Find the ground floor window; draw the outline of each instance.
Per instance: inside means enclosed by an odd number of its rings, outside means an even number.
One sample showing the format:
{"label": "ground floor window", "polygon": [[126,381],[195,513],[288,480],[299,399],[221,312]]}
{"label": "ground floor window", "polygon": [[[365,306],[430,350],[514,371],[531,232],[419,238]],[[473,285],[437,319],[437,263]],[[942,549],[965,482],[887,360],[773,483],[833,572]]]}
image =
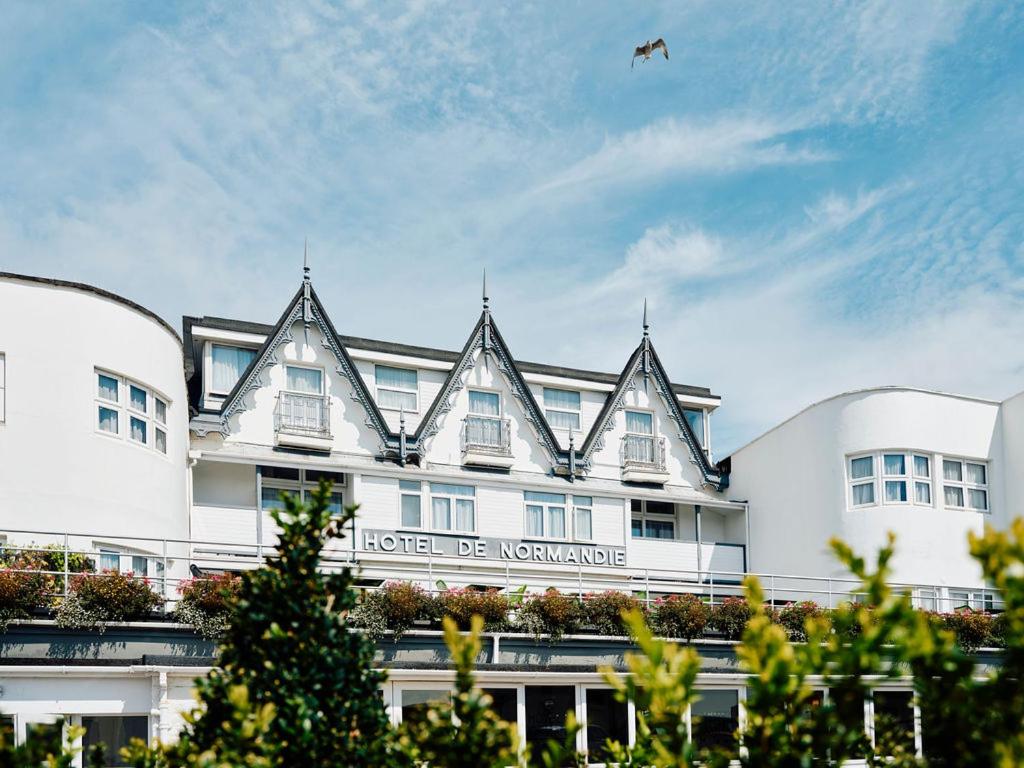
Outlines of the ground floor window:
{"label": "ground floor window", "polygon": [[706,689],[698,692],[700,698],[691,705],[691,738],[695,745],[701,748],[712,748],[718,746],[731,746],[734,742],[734,733],[739,727],[739,691]]}
{"label": "ground floor window", "polygon": [[607,742],[611,740],[626,745],[629,741],[629,704],[616,700],[613,690],[602,688],[590,688],[585,691],[586,710],[585,719],[588,759],[589,763],[604,763],[608,758]]}
{"label": "ground floor window", "polygon": [[428,689],[406,688],[401,691],[401,697],[400,701],[402,722],[416,723],[425,721],[427,713],[431,708],[448,700],[451,692],[445,688]]}
{"label": "ground floor window", "polygon": [[128,766],[120,757],[120,750],[128,745],[133,738],[147,741],[148,717],[140,714],[140,716],[82,716],[81,724],[85,731],[82,737],[83,752],[87,755],[93,746],[102,743],[105,747],[105,766]]}
{"label": "ground floor window", "polygon": [[915,712],[912,691],[876,690],[872,695],[874,742],[876,749],[887,755],[891,755],[899,746],[911,754],[916,752],[915,737]]}
{"label": "ground floor window", "polygon": [[576,711],[575,686],[526,686],[525,691],[526,725],[526,742],[539,748],[549,740],[564,742],[566,738],[565,720],[567,713]]}

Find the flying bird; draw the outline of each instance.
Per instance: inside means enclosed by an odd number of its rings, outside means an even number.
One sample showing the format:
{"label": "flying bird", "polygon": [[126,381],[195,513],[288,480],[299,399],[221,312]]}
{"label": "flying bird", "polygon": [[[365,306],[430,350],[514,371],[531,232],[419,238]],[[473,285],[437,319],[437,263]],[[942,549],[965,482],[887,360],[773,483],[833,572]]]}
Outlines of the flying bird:
{"label": "flying bird", "polygon": [[670,59],[666,43],[661,37],[652,43],[649,39],[645,44],[636,47],[634,53],[631,63],[631,70],[635,64],[636,57],[642,57],[644,62],[649,60],[654,52],[660,48],[666,60]]}

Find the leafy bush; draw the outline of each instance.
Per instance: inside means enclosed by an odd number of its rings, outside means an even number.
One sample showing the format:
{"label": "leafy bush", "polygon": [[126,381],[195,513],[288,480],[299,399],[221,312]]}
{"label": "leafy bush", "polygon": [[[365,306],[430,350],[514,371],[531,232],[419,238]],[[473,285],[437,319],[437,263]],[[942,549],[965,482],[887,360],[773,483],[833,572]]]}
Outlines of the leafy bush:
{"label": "leafy bush", "polygon": [[209,577],[192,579],[179,584],[178,591],[181,596],[175,611],[178,620],[191,625],[204,637],[215,640],[220,638],[226,630],[236,601],[241,581],[238,576],[231,574],[225,574]]}
{"label": "leafy bush", "polygon": [[990,631],[990,635],[986,645],[998,648],[1004,648],[1006,645],[1006,640],[1010,630],[1007,615],[1006,613],[1000,613],[993,616]]}
{"label": "leafy bush", "polygon": [[643,603],[633,595],[613,590],[599,593],[589,593],[585,595],[582,607],[582,619],[583,623],[596,629],[602,635],[625,635],[629,633],[623,621],[623,612],[643,611]]}
{"label": "leafy bush", "polygon": [[391,581],[386,583],[376,590],[366,591],[351,614],[352,625],[366,629],[371,636],[378,637],[388,630],[395,632],[394,638],[396,641],[419,620],[428,620],[433,618],[434,611],[433,602],[428,593],[419,586],[408,582]]}
{"label": "leafy bush", "polygon": [[657,599],[652,612],[651,621],[654,631],[663,636],[691,640],[704,634],[710,618],[711,610],[707,604],[694,594],[682,594]]}
{"label": "leafy bush", "polygon": [[942,615],[943,627],[953,633],[959,646],[966,651],[972,651],[985,645],[991,637],[993,620],[991,615],[982,611],[978,611],[967,608],[962,608]]}
{"label": "leafy bush", "polygon": [[449,616],[455,621],[460,630],[470,630],[472,616],[479,615],[484,621],[484,630],[495,631],[506,629],[509,623],[509,602],[508,597],[493,589],[484,591],[465,588],[449,588],[436,597],[436,612],[440,617]]}
{"label": "leafy bush", "polygon": [[[60,544],[37,545],[31,543],[17,549],[10,548],[0,551],[0,566],[5,567],[28,570],[49,571],[63,574],[65,566],[64,548]],[[84,554],[73,552],[69,552],[67,557],[68,573],[90,573],[95,571],[95,564],[93,559]]]}
{"label": "leafy bush", "polygon": [[802,642],[807,642],[806,620],[820,618],[826,615],[825,610],[815,603],[810,601],[803,602],[788,604],[778,612],[778,622],[782,625],[791,641]]}
{"label": "leafy bush", "polygon": [[754,614],[754,610],[746,599],[737,597],[726,597],[721,604],[712,607],[709,619],[709,626],[730,640],[739,640],[742,636],[747,623]]}
{"label": "leafy bush", "polygon": [[560,593],[552,587],[543,593],[528,596],[519,610],[516,622],[522,630],[533,634],[536,639],[548,634],[553,641],[568,633],[572,633],[578,630],[583,620],[583,610],[579,601],[574,597]]}
{"label": "leafy bush", "polygon": [[148,579],[135,577],[131,572],[104,571],[99,574],[79,574],[72,579],[69,586],[69,594],[58,603],[55,616],[58,626],[69,628],[98,628],[102,631],[106,623],[144,618],[163,603],[163,598],[152,590]]}
{"label": "leafy bush", "polygon": [[26,573],[6,568],[0,571],[0,632],[6,632],[11,621],[30,618],[33,609],[45,605],[47,597],[47,580],[42,574]]}

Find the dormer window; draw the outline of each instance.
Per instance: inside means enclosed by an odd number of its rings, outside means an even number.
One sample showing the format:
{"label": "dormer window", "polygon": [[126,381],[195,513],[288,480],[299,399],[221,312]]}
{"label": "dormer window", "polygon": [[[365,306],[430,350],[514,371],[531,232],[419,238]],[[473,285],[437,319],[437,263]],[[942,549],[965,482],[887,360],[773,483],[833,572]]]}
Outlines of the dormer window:
{"label": "dormer window", "polygon": [[323,372],[319,369],[288,365],[286,369],[286,387],[288,391],[302,394],[319,395],[323,393]]}
{"label": "dormer window", "polygon": [[543,392],[546,419],[553,429],[581,431],[581,396],[579,392],[575,391],[544,387]]}
{"label": "dormer window", "polygon": [[705,429],[705,411],[702,409],[684,408],[683,413],[693,432],[701,448],[706,448]]}
{"label": "dormer window", "polygon": [[410,413],[418,413],[418,375],[416,370],[399,368],[381,365],[375,365],[375,371],[377,403],[382,409],[393,410],[403,410]]}
{"label": "dormer window", "polygon": [[211,380],[209,388],[210,393],[223,396],[228,394],[256,355],[256,351],[252,349],[218,344],[211,344]]}

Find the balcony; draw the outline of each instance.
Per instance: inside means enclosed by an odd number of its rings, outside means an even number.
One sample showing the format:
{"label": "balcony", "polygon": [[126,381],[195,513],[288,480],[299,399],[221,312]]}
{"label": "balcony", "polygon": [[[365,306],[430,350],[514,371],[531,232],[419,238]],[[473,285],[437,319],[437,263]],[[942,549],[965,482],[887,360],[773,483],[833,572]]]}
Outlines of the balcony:
{"label": "balcony", "polygon": [[330,402],[327,396],[280,392],[274,412],[275,420],[275,437],[277,445],[282,446],[325,451],[331,450],[333,440],[330,431]]}
{"label": "balcony", "polygon": [[464,464],[507,468],[512,466],[514,461],[511,450],[510,419],[470,415],[463,419],[461,434],[461,446]]}
{"label": "balcony", "polygon": [[620,461],[623,481],[662,484],[668,481],[669,477],[666,467],[665,455],[666,451],[665,438],[651,435],[626,434],[622,439],[620,449]]}

